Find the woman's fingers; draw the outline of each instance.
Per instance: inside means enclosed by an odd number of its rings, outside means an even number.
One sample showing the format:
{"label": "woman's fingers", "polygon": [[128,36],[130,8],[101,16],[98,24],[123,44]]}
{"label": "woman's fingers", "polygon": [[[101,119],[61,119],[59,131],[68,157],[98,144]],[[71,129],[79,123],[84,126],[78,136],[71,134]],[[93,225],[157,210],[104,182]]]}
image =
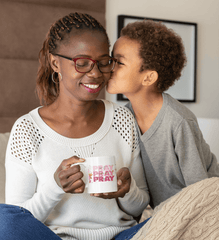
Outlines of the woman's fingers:
{"label": "woman's fingers", "polygon": [[80,158],[76,156],[73,156],[69,158],[62,161],[61,165],[63,170],[70,168],[73,164],[78,163],[84,162],[86,160],[81,158]]}
{"label": "woman's fingers", "polygon": [[70,176],[75,174],[79,172],[80,172],[80,166],[78,165],[74,166],[73,166],[67,169],[67,168],[60,171],[58,174],[59,179],[61,180],[69,178]]}
{"label": "woman's fingers", "polygon": [[69,184],[64,188],[62,189],[67,193],[80,193],[84,192],[85,186],[85,185],[82,179],[80,179],[74,182],[69,182]]}
{"label": "woman's fingers", "polygon": [[80,166],[75,166],[67,170],[64,170],[59,173],[59,177],[62,187],[65,188],[69,185],[72,184],[83,177],[83,173],[80,170]]}
{"label": "woman's fingers", "polygon": [[86,160],[82,159],[81,159],[76,156],[73,156],[73,157],[63,160],[62,162],[56,171],[54,175],[54,177],[57,183],[65,192],[70,193],[80,193],[84,191],[85,185],[81,178],[83,177],[83,173],[80,171],[80,167],[79,165],[75,165],[75,166],[72,164],[83,162]]}

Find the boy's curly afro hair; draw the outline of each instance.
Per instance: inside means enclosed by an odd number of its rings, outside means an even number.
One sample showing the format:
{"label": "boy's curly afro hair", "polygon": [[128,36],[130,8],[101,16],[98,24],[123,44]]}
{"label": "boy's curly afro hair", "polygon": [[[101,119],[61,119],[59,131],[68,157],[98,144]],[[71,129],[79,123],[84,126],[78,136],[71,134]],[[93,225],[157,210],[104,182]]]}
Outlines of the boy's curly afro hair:
{"label": "boy's curly afro hair", "polygon": [[165,91],[174,84],[174,82],[180,78],[182,70],[186,63],[186,57],[184,48],[183,43],[181,37],[176,34],[172,29],[168,29],[165,25],[160,22],[155,22],[151,20],[146,20],[142,21],[138,21],[133,23],[130,23],[121,30],[121,36],[127,37],[130,39],[138,41],[140,44],[140,49],[139,54],[143,61],[143,65],[141,66],[140,71],[149,70],[155,70],[158,74],[157,89],[161,92]]}

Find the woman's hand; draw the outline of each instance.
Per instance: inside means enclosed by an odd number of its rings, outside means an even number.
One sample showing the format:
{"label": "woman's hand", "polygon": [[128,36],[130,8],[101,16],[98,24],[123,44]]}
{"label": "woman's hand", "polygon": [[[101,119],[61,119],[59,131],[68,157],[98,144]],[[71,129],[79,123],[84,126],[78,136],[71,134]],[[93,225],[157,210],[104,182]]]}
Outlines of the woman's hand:
{"label": "woman's hand", "polygon": [[71,158],[63,160],[59,167],[57,169],[54,175],[55,180],[59,187],[60,187],[67,193],[82,193],[84,192],[85,184],[81,178],[83,177],[83,173],[80,171],[80,167],[79,165],[73,166],[71,166],[72,164],[77,163],[83,162],[86,160],[78,158],[79,157],[75,156],[71,157]]}
{"label": "woman's hand", "polygon": [[125,194],[129,192],[131,183],[131,175],[129,169],[125,167],[122,167],[117,173],[117,180],[118,190],[117,192],[109,193],[103,193],[91,194],[91,196],[94,196],[106,199],[118,198],[119,197],[123,198],[125,195]]}

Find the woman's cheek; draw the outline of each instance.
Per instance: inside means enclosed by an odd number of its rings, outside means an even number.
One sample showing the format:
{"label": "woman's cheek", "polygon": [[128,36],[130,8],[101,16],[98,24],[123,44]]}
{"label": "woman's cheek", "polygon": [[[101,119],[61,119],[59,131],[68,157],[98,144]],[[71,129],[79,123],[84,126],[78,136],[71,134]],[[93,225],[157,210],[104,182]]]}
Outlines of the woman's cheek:
{"label": "woman's cheek", "polygon": [[112,73],[106,73],[108,74],[104,74],[104,77],[105,85],[111,77]]}

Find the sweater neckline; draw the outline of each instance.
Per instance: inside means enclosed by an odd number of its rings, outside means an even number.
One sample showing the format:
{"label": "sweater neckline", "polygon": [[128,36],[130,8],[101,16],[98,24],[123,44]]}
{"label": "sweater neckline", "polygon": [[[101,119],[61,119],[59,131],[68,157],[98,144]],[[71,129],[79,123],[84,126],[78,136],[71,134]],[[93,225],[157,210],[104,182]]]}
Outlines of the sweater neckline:
{"label": "sweater neckline", "polygon": [[[158,114],[150,128],[143,134],[142,134],[136,120],[137,130],[141,140],[144,142],[148,140],[154,133],[160,125],[164,116],[166,109],[168,105],[168,95],[166,93],[162,93],[163,99],[163,104]],[[133,114],[135,117],[134,111],[130,102],[130,107]]]}
{"label": "sweater neckline", "polygon": [[[158,114],[150,128],[142,135],[140,133],[142,132],[139,132],[139,133],[141,137],[140,137],[143,142],[147,141],[154,133],[158,128],[160,125],[162,121],[168,105],[168,99],[167,94],[163,93],[162,92],[163,100],[163,104]],[[138,126],[138,131],[140,131],[139,127]]]}
{"label": "sweater neckline", "polygon": [[109,130],[113,120],[113,115],[114,113],[113,108],[113,104],[110,102],[106,100],[102,100],[105,106],[105,112],[103,121],[99,129],[94,133],[86,137],[82,138],[69,138],[62,135],[58,133],[46,124],[39,114],[39,109],[42,107],[39,107],[33,110],[29,113],[30,116],[34,122],[43,133],[48,137],[49,137],[55,141],[60,143],[66,145],[77,147],[85,146],[96,143],[97,142],[101,140],[106,134]]}

